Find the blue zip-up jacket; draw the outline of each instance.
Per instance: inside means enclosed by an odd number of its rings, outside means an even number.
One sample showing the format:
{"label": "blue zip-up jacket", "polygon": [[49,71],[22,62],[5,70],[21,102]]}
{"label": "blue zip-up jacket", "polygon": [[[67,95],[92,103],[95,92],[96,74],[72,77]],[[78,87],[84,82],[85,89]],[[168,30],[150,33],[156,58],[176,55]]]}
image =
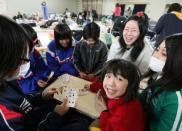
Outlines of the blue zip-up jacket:
{"label": "blue zip-up jacket", "polygon": [[72,47],[66,50],[61,49],[57,49],[56,46],[56,44],[54,40],[49,43],[48,48],[46,54],[47,63],[49,68],[53,71],[54,71],[54,77],[57,77],[63,74],[67,73],[71,75],[78,76],[78,73],[74,66],[73,61],[73,53],[74,47]]}
{"label": "blue zip-up jacket", "polygon": [[65,118],[67,117],[67,114],[63,115],[65,116],[60,117],[57,113],[51,112],[54,108],[55,104],[51,104],[50,101],[47,109],[46,106],[45,108],[46,102],[41,99],[41,95],[40,94],[36,96],[32,97],[33,96],[25,97],[25,96],[19,87],[14,83],[16,82],[6,82],[5,84],[1,85],[0,92],[0,131],[34,131],[38,129],[38,131],[61,131],[60,127],[61,123],[63,123]]}
{"label": "blue zip-up jacket", "polygon": [[154,31],[155,31],[157,35],[156,40],[157,44],[158,44],[166,37],[170,35],[178,33],[182,33],[182,13],[178,12],[170,12],[172,13],[163,14],[165,15],[161,16],[156,25],[154,29]]}
{"label": "blue zip-up jacket", "polygon": [[38,91],[42,88],[38,87],[37,82],[38,80],[42,80],[46,81],[49,74],[50,74],[50,70],[49,69],[45,63],[42,57],[39,53],[39,52],[34,49],[30,54],[30,68],[26,76],[24,77],[26,78],[21,78],[21,80],[19,80],[19,84],[22,90],[25,94],[33,94],[38,92]]}

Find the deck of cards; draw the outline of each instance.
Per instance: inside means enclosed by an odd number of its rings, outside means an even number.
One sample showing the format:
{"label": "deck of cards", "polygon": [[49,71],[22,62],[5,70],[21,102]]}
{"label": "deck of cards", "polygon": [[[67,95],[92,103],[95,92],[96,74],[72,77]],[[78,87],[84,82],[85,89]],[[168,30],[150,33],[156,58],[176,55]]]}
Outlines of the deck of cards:
{"label": "deck of cards", "polygon": [[66,97],[67,99],[67,103],[69,107],[73,107],[74,108],[80,112],[93,118],[95,118],[94,119],[99,117],[100,113],[96,108],[95,106],[96,94],[91,92],[86,88],[85,89],[85,85],[89,85],[92,83],[90,82],[77,77],[69,75],[70,74],[65,74],[63,75],[62,75],[48,87],[46,88],[58,88],[58,93],[55,93],[53,97],[55,99],[59,101],[63,102]]}

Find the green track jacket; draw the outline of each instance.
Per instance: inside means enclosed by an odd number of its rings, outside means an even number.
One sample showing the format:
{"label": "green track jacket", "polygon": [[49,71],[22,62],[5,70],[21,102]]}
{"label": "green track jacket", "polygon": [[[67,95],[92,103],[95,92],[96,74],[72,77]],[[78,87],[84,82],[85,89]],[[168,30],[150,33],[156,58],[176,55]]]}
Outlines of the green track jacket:
{"label": "green track jacket", "polygon": [[150,131],[182,131],[182,90],[180,91],[164,91],[155,97],[154,97],[150,100],[149,100],[151,97],[159,88],[158,88],[154,90],[153,91],[149,90],[144,91],[141,95],[141,100],[146,110],[147,114],[147,118],[149,123],[149,127]]}

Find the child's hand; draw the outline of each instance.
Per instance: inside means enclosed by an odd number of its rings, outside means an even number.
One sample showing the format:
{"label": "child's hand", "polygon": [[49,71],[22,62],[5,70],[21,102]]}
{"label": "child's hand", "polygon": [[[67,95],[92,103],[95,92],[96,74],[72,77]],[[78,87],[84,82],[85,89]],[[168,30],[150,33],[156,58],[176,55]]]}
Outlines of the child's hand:
{"label": "child's hand", "polygon": [[56,105],[55,109],[54,107],[54,112],[58,113],[61,117],[62,116],[68,112],[69,108],[67,105],[67,99],[64,99],[63,103],[60,105]]}
{"label": "child's hand", "polygon": [[87,77],[87,74],[83,72],[79,72],[80,77],[84,79],[85,78]]}
{"label": "child's hand", "polygon": [[84,89],[89,90],[90,90],[90,84],[85,84],[84,87]]}
{"label": "child's hand", "polygon": [[87,79],[91,81],[94,80],[95,76],[92,74],[88,74],[87,77]]}
{"label": "child's hand", "polygon": [[107,110],[107,107],[102,95],[101,94],[101,90],[99,90],[97,94],[97,101],[98,99],[97,103],[102,111]]}
{"label": "child's hand", "polygon": [[37,83],[38,86],[43,88],[46,87],[47,84],[48,83],[42,80],[38,80]]}
{"label": "child's hand", "polygon": [[58,92],[57,88],[46,88],[42,93],[42,98],[46,100],[51,99],[53,97],[54,93],[58,93]]}

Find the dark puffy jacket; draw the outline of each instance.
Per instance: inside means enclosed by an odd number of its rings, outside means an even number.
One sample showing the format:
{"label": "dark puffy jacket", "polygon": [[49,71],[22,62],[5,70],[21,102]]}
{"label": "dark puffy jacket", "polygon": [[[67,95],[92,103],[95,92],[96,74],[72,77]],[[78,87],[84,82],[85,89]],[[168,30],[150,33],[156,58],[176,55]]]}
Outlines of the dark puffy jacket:
{"label": "dark puffy jacket", "polygon": [[157,44],[158,44],[166,37],[173,34],[178,33],[182,33],[182,13],[174,12],[165,14],[162,16],[161,17],[158,21],[156,26],[154,30],[155,31],[157,35],[156,40]]}
{"label": "dark puffy jacket", "polygon": [[86,73],[91,74],[97,75],[101,70],[103,66],[103,65],[107,59],[108,50],[106,46],[103,42],[99,41],[95,43],[93,47],[91,48],[88,47],[86,41],[82,41],[76,45],[75,49],[73,54],[74,64],[78,71],[81,71]]}

